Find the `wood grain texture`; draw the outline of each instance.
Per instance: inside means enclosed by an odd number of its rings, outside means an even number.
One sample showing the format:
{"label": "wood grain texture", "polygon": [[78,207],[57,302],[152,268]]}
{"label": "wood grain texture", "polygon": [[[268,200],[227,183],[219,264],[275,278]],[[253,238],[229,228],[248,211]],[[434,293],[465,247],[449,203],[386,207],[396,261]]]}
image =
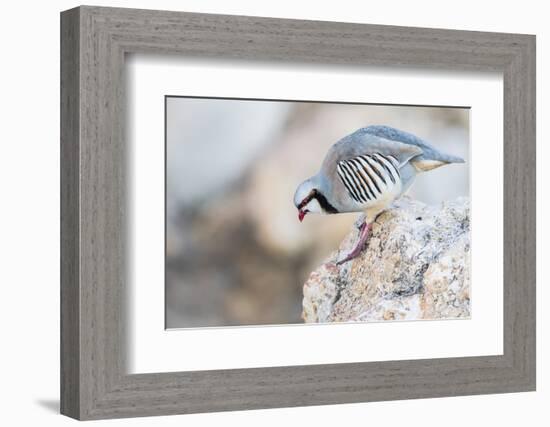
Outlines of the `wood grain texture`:
{"label": "wood grain texture", "polygon": [[79,343],[80,335],[79,326],[80,312],[79,265],[79,182],[79,98],[80,94],[79,77],[79,15],[78,10],[67,11],[61,22],[61,108],[60,113],[61,121],[60,138],[61,136],[60,162],[62,166],[61,177],[61,204],[60,208],[61,250],[61,293],[60,297],[61,321],[60,353],[61,357],[61,376],[60,380],[61,390],[61,412],[73,417],[78,417],[80,413],[80,348]]}
{"label": "wood grain texture", "polygon": [[[280,407],[535,390],[535,36],[248,17],[90,7],[82,7],[62,13],[61,115],[62,199],[62,364],[61,393],[62,413],[78,419],[93,419]],[[125,130],[124,55],[128,53],[175,54],[190,57],[216,57],[353,67],[380,65],[439,69],[501,71],[504,77],[504,143],[505,167],[504,228],[504,355],[497,356],[207,371],[128,375],[125,368],[126,348],[125,299],[129,278],[126,253],[129,235],[126,230],[127,177]]]}

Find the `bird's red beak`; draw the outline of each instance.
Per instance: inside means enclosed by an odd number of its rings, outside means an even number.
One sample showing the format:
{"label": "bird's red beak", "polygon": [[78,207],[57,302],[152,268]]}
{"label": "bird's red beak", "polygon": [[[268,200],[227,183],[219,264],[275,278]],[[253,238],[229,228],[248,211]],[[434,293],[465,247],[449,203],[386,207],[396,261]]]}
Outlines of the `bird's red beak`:
{"label": "bird's red beak", "polygon": [[303,210],[299,210],[298,214],[298,218],[301,223],[306,215],[307,211]]}

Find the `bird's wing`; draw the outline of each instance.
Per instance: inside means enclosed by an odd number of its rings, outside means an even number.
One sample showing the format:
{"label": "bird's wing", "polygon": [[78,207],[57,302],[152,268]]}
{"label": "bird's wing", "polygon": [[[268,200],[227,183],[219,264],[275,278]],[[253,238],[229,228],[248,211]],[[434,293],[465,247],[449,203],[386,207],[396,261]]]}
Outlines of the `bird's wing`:
{"label": "bird's wing", "polygon": [[[350,199],[357,203],[361,204],[372,202],[397,190],[401,185],[400,169],[411,159],[422,154],[422,149],[414,145],[410,145],[363,133],[354,132],[334,144],[328,152],[321,167],[320,176],[327,178],[337,193],[341,183]],[[392,181],[397,179],[397,184]]]}
{"label": "bird's wing", "polygon": [[462,158],[444,153],[438,150],[427,142],[413,134],[394,128],[387,126],[377,125],[373,125],[361,129],[357,132],[389,140],[399,142],[407,145],[419,147],[423,152],[410,162],[419,170],[426,171],[450,163],[465,163]]}
{"label": "bird's wing", "polygon": [[336,171],[345,188],[352,199],[361,204],[377,200],[385,194],[392,191],[398,187],[401,188],[399,166],[399,162],[397,158],[391,154],[386,155],[381,153],[373,153],[371,154],[365,154],[342,160],[337,163]]}
{"label": "bird's wing", "polygon": [[426,171],[450,163],[464,163],[463,159],[440,152],[429,144],[414,135],[386,126],[369,126],[358,130],[336,142],[328,153],[322,168],[328,172],[334,172],[334,166],[338,161],[345,160],[361,155],[378,153],[396,158],[400,168],[408,162],[419,171]]}
{"label": "bird's wing", "polygon": [[364,155],[371,155],[378,154],[391,157],[397,160],[398,167],[401,167],[412,158],[423,154],[422,148],[416,145],[412,145],[363,132],[360,130],[343,138],[331,147],[325,159],[323,167],[329,168],[340,161]]}

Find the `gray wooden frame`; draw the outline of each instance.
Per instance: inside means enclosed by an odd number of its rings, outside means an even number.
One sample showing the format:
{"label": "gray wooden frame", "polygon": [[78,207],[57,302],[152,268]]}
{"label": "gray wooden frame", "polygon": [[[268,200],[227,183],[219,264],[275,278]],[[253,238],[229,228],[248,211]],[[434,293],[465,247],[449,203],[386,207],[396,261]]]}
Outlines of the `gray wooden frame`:
{"label": "gray wooden frame", "polygon": [[[79,419],[91,419],[298,406],[535,390],[535,36],[476,32],[172,12],[90,7],[84,6],[61,13],[61,413]],[[435,359],[128,375],[125,370],[126,194],[124,119],[124,57],[129,52],[169,53],[190,56],[254,59],[358,66],[366,64],[458,70],[489,70],[504,73],[504,355],[496,356]]]}

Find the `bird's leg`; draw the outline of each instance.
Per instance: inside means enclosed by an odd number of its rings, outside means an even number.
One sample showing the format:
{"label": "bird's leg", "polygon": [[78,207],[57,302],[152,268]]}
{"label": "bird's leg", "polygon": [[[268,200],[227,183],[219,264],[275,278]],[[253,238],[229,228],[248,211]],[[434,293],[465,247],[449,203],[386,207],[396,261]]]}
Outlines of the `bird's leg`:
{"label": "bird's leg", "polygon": [[355,258],[360,255],[364,248],[370,235],[370,232],[372,228],[372,225],[365,222],[359,227],[359,239],[356,245],[352,251],[343,259],[335,264],[340,265]]}

